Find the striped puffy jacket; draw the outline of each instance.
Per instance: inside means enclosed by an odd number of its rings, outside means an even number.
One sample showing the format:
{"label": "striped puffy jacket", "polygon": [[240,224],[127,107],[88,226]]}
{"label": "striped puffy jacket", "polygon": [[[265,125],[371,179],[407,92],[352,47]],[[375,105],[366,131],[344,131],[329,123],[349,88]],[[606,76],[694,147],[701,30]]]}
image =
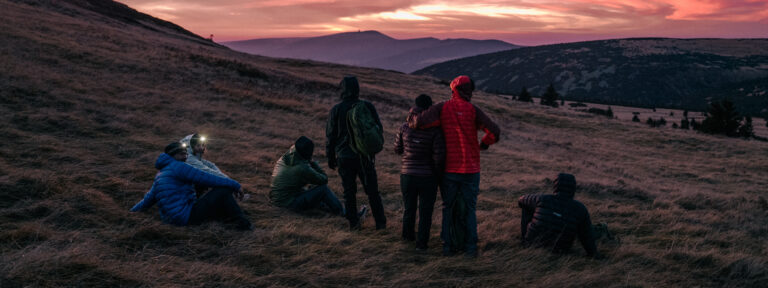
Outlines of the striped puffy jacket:
{"label": "striped puffy jacket", "polygon": [[147,210],[157,202],[162,220],[167,223],[182,226],[187,225],[191,210],[196,201],[196,196],[194,185],[201,185],[209,187],[228,187],[238,191],[241,187],[239,183],[231,179],[217,176],[198,170],[183,162],[175,160],[172,156],[162,153],[156,161],[155,166],[159,171],[150,190],[146,193],[144,198],[131,209],[132,212]]}
{"label": "striped puffy jacket", "polygon": [[402,159],[401,174],[419,176],[435,176],[444,172],[445,152],[445,145],[441,129],[437,127],[419,130],[410,128],[405,122],[396,135],[394,143],[394,150],[397,154],[402,155]]}
{"label": "striped puffy jacket", "polygon": [[499,138],[500,128],[488,116],[470,102],[474,85],[468,76],[458,76],[450,85],[453,93],[450,100],[433,105],[428,109],[418,114],[416,108],[412,109],[408,121],[409,127],[423,129],[436,126],[440,126],[444,134],[446,150],[446,157],[445,172],[450,173],[470,174],[480,172],[480,162],[479,158],[480,144],[478,138],[477,131],[481,130],[485,132],[482,142],[486,145],[491,145],[497,142]]}

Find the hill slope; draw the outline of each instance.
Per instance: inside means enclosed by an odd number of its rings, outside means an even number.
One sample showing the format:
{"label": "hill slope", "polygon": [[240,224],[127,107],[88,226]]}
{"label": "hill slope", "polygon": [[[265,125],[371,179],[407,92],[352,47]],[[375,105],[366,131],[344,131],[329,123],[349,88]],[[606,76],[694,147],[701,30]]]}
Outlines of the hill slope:
{"label": "hill slope", "polygon": [[[481,256],[475,260],[440,257],[440,214],[436,212],[429,252],[414,254],[412,244],[400,242],[399,159],[388,146],[377,158],[379,181],[389,222],[387,231],[375,232],[369,219],[362,232],[347,232],[345,220],[316,213],[298,215],[268,205],[267,194],[273,164],[299,135],[306,135],[322,145],[327,112],[338,99],[337,83],[345,75],[358,75],[363,98],[373,102],[382,117],[386,139],[392,139],[415,95],[426,92],[439,100],[448,97],[448,88],[435,79],[380,70],[304,61],[274,59],[244,54],[203,42],[181,31],[133,25],[80,6],[81,1],[0,1],[0,124],[0,280],[1,287],[124,286],[367,286],[470,287],[527,286],[623,286],[646,287],[673,286],[755,287],[768,280],[765,238],[768,206],[764,196],[768,180],[768,147],[763,143],[712,137],[681,131],[663,131],[579,113],[516,102],[479,92],[472,101],[502,126],[501,141],[483,153],[478,215]],[[253,232],[239,233],[214,224],[185,228],[161,224],[158,213],[128,213],[128,209],[148,191],[155,173],[153,162],[166,144],[196,130],[207,134],[211,140],[207,156],[254,195],[243,207],[257,228]],[[591,210],[593,222],[606,222],[622,239],[622,245],[600,245],[606,260],[588,260],[579,248],[567,255],[552,255],[546,250],[522,249],[518,244],[520,213],[515,202],[522,193],[549,193],[552,178],[560,171],[574,172],[579,183],[577,198]],[[331,189],[340,195],[340,178],[328,169]],[[326,162],[321,148],[315,153],[324,167]]]}
{"label": "hill slope", "polygon": [[656,39],[650,38],[595,41],[531,47],[460,59],[434,65],[415,72],[420,75],[429,75],[446,79],[458,74],[472,75],[481,89],[516,94],[525,86],[534,93],[541,94],[551,82],[561,95],[565,95],[566,99],[632,106],[660,107],[703,110],[711,98],[731,97],[743,111],[753,115],[768,114],[768,91],[763,83],[768,83],[768,39]]}
{"label": "hill slope", "polygon": [[486,40],[452,39],[440,40],[433,38],[424,38],[401,40],[395,39],[376,31],[361,31],[335,34],[317,37],[301,38],[280,38],[258,39],[221,43],[233,49],[248,53],[266,56],[302,59],[307,59],[359,66],[381,68],[409,73],[427,66],[448,60],[511,49],[518,48],[519,46],[496,40]]}

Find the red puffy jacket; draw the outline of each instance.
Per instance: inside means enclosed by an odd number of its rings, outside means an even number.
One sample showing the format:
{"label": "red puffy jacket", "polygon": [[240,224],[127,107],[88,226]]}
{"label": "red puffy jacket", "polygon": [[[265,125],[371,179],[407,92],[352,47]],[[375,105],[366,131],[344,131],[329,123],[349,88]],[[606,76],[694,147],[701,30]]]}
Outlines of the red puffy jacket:
{"label": "red puffy jacket", "polygon": [[412,109],[408,121],[410,127],[416,129],[423,129],[436,126],[440,126],[443,130],[446,149],[445,172],[467,174],[480,173],[480,162],[479,158],[480,144],[477,133],[478,130],[482,130],[486,133],[481,142],[490,146],[499,140],[500,128],[488,116],[470,102],[474,85],[471,79],[463,75],[456,78],[451,82],[452,96],[450,100],[439,103],[420,113],[416,113],[416,109]]}

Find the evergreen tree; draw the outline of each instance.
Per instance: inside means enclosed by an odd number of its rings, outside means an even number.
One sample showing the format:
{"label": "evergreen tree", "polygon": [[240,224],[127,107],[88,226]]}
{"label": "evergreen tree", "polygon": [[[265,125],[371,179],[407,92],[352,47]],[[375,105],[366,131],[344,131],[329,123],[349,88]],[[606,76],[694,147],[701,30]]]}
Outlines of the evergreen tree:
{"label": "evergreen tree", "polygon": [[690,125],[691,129],[698,131],[701,128],[699,123],[694,119],[696,118],[692,118],[690,121]]}
{"label": "evergreen tree", "polygon": [[545,93],[541,96],[540,100],[540,104],[543,105],[554,107],[558,107],[557,100],[559,98],[559,94],[556,91],[552,84],[550,84],[547,89]]}
{"label": "evergreen tree", "polygon": [[682,119],[681,118],[680,129],[683,129],[688,130],[689,128],[689,120],[686,118]]}
{"label": "evergreen tree", "polygon": [[526,87],[523,87],[520,93],[517,98],[518,101],[525,102],[533,102],[532,96],[531,95],[528,91]]}
{"label": "evergreen tree", "polygon": [[712,102],[708,110],[706,117],[701,124],[701,130],[706,133],[713,134],[723,134],[731,137],[735,137],[739,136],[738,132],[741,122],[741,117],[736,110],[734,103],[727,99],[724,99],[719,102]]}
{"label": "evergreen tree", "polygon": [[656,127],[656,123],[650,116],[645,123],[652,127]]}
{"label": "evergreen tree", "polygon": [[661,117],[659,121],[657,122],[658,124],[658,126],[665,126],[667,122],[665,119],[666,118]]}
{"label": "evergreen tree", "polygon": [[637,114],[636,114],[634,115],[633,116],[632,121],[635,122],[640,122],[640,120]]}
{"label": "evergreen tree", "polygon": [[677,123],[673,123],[673,124],[672,128],[676,128],[675,129],[679,128],[678,124]]}
{"label": "evergreen tree", "polygon": [[614,114],[610,106],[609,106],[607,111],[606,114],[607,117],[612,118],[614,117]]}
{"label": "evergreen tree", "polygon": [[688,118],[688,110],[684,110],[683,114],[684,118]]}

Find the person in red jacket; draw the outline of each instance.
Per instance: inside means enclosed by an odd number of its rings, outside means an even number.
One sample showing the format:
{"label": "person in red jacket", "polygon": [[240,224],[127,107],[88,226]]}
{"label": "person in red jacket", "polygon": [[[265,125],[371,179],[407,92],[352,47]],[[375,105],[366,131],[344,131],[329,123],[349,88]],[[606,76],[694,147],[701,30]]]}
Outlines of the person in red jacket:
{"label": "person in red jacket", "polygon": [[[441,194],[443,201],[443,217],[441,237],[444,243],[443,254],[447,256],[453,255],[458,250],[464,249],[467,257],[477,257],[477,229],[476,206],[479,191],[480,167],[479,151],[486,149],[499,140],[500,128],[482,111],[470,103],[474,89],[474,82],[467,76],[463,75],[455,78],[450,85],[452,92],[451,99],[437,104],[419,113],[417,109],[412,108],[408,121],[410,127],[416,129],[423,129],[440,126],[443,132],[446,146],[446,159]],[[457,201],[457,197],[462,197],[466,209],[457,209],[465,211],[466,227],[460,228],[466,231],[454,231],[454,206]],[[463,234],[465,243],[464,247],[456,247],[452,240],[452,235]],[[478,130],[484,131],[486,135],[478,142]]]}

